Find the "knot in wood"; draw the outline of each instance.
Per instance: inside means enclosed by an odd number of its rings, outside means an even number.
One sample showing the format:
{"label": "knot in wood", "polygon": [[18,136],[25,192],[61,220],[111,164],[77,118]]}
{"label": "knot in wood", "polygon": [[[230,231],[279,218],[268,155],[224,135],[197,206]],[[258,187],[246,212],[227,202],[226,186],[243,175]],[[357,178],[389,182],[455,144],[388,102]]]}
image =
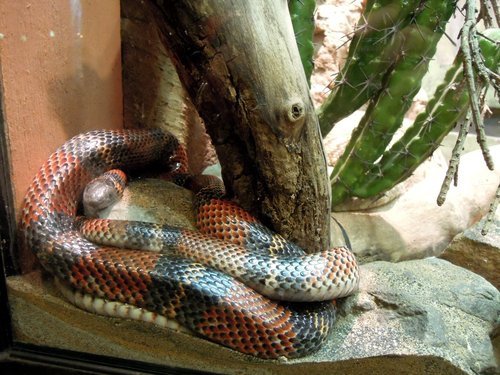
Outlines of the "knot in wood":
{"label": "knot in wood", "polygon": [[294,124],[300,121],[303,121],[305,117],[305,107],[302,101],[297,101],[297,100],[288,104],[285,109],[285,117],[290,123]]}

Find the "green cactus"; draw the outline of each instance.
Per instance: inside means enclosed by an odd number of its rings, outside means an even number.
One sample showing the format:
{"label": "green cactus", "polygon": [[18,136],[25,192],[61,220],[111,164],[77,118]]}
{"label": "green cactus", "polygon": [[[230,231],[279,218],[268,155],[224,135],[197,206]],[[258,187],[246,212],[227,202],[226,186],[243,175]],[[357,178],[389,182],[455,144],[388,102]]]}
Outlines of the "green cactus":
{"label": "green cactus", "polygon": [[[443,138],[453,129],[456,124],[467,112],[469,108],[469,95],[463,72],[463,55],[459,54],[451,68],[447,72],[443,83],[437,88],[433,98],[428,103],[424,112],[417,117],[412,125],[398,141],[392,146],[390,150],[386,151],[380,161],[372,167],[368,173],[351,188],[351,194],[362,198],[376,195],[386,191],[410,176],[415,169],[436,150]],[[500,41],[500,29],[490,29],[483,32],[484,37],[479,36],[479,45],[486,67],[494,72],[498,72],[500,61],[500,49],[497,45]]]}
{"label": "green cactus", "polygon": [[313,57],[314,51],[313,41],[314,25],[314,14],[316,7],[316,0],[289,0],[288,5],[292,23],[294,29],[296,40],[304,70],[308,83],[310,82],[310,78],[314,67]]}
{"label": "green cactus", "polygon": [[442,139],[453,127],[460,118],[468,111],[468,96],[465,82],[463,78],[462,60],[461,55],[446,74],[445,82],[438,87],[432,100],[428,103],[424,112],[418,115],[411,127],[407,130],[400,140],[395,143],[392,148],[384,153],[380,162],[370,167],[366,175],[351,187],[351,195],[359,197],[367,197],[376,195],[391,188],[404,179],[410,176],[414,169],[428,157],[439,145]]}
{"label": "green cactus", "polygon": [[[348,57],[337,84],[330,95],[317,112],[322,133],[326,135],[334,124],[368,102],[366,113],[353,133],[343,154],[337,162],[331,175],[332,187],[332,208],[352,196],[365,198],[382,193],[408,177],[439,145],[443,138],[469,110],[470,100],[464,77],[462,53],[458,55],[453,65],[446,74],[444,83],[437,88],[434,97],[405,133],[390,149],[386,150],[395,133],[402,125],[403,119],[421,85],[421,81],[436,50],[436,46],[443,34],[446,24],[456,8],[456,1],[426,0],[367,0],[361,19],[352,39]],[[312,19],[315,3],[304,0],[289,0],[289,7],[297,37],[297,41],[308,80],[312,69]],[[497,74],[500,61],[498,42],[500,38],[500,29],[486,31],[478,42],[485,67]],[[485,84],[487,73],[482,68],[479,82]]]}
{"label": "green cactus", "polygon": [[391,67],[400,51],[403,35],[401,31],[412,22],[417,15],[424,9],[419,6],[421,0],[369,0],[366,4],[350,45],[348,57],[332,92],[317,111],[322,133],[325,137],[336,122],[351,114],[369,100],[382,87],[382,79]]}
{"label": "green cactus", "polygon": [[364,179],[369,167],[382,155],[397,129],[402,125],[404,115],[410,106],[413,98],[420,89],[422,79],[427,71],[429,62],[435,52],[437,43],[443,34],[445,25],[455,10],[455,1],[428,0],[419,12],[406,27],[396,35],[401,40],[399,54],[390,71],[383,79],[382,88],[371,100],[364,116],[353,133],[344,153],[337,162],[331,176],[332,186],[332,207],[340,203],[352,194],[353,187],[357,185],[359,181]]}
{"label": "green cactus", "polygon": [[498,74],[500,69],[500,28],[492,28],[486,30],[482,32],[479,38],[479,45],[484,61],[485,66],[493,72]]}

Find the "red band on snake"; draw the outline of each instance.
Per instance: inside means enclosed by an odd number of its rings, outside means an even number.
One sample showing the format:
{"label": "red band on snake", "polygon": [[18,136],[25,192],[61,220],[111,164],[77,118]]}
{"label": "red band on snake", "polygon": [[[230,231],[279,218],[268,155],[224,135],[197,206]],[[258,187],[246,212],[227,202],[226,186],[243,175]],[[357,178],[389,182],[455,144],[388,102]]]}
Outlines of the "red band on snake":
{"label": "red band on snake", "polygon": [[[161,130],[127,130],[123,131],[95,131],[74,137],[57,150],[41,168],[29,188],[23,205],[20,228],[23,245],[34,251],[44,269],[70,288],[92,296],[133,305],[175,320],[196,334],[244,353],[264,358],[293,357],[304,356],[317,350],[331,333],[336,310],[331,300],[354,292],[358,284],[358,269],[353,255],[346,248],[335,248],[308,255],[295,245],[269,230],[235,204],[224,200],[210,186],[199,191],[198,221],[200,232],[153,224],[102,220],[76,221],[77,210],[85,187],[90,181],[110,170],[118,168],[128,172],[164,162],[173,156],[179,147],[177,138]],[[108,242],[102,233],[115,233],[114,240]],[[304,303],[288,301],[318,301]],[[122,249],[118,245],[135,249]]]}

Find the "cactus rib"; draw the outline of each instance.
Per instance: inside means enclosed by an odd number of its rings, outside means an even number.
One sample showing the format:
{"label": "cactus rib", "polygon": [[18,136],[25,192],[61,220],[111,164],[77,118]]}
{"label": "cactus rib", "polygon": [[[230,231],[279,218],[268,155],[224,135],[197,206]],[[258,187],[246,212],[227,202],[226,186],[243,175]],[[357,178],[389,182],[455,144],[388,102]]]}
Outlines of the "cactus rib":
{"label": "cactus rib", "polygon": [[438,87],[433,98],[427,105],[424,112],[417,116],[413,124],[397,142],[387,151],[383,155],[379,163],[372,167],[378,174],[369,172],[366,178],[361,180],[352,188],[353,194],[359,197],[366,197],[378,194],[391,188],[411,174],[415,168],[431,154],[439,145],[443,138],[453,127],[457,120],[461,118],[467,109],[468,97],[463,77],[462,62],[460,57],[446,75],[445,82]]}
{"label": "cactus rib", "polygon": [[371,165],[382,155],[397,129],[401,126],[404,115],[410,106],[413,98],[420,88],[421,81],[427,70],[430,58],[434,55],[437,43],[443,34],[445,25],[455,10],[455,1],[428,0],[420,13],[415,17],[413,21],[398,34],[401,39],[400,53],[392,71],[386,76],[383,82],[383,89],[371,100],[364,116],[353,133],[346,149],[336,164],[331,176],[332,184],[332,206],[340,203],[353,193],[353,188],[361,189],[359,181],[366,180],[366,165]]}
{"label": "cactus rib", "polygon": [[[463,61],[464,55],[458,54],[451,68],[447,72],[443,83],[437,88],[434,96],[428,103],[424,112],[417,117],[412,125],[398,141],[389,150],[385,152],[380,161],[374,166],[364,179],[360,180],[351,188],[352,194],[361,197],[373,196],[391,188],[411,175],[418,165],[435,151],[446,134],[450,132],[458,121],[463,118],[469,110],[469,93],[464,75]],[[496,70],[500,61],[500,52],[498,47],[492,48],[496,44],[482,37],[479,42],[482,54],[485,58],[486,68]],[[456,162],[449,172],[446,181],[448,185],[456,170]],[[445,191],[438,197],[438,204],[443,204]],[[462,124],[460,132],[464,132],[468,124]],[[463,146],[459,145],[454,148],[454,155]],[[480,86],[488,82],[481,81]]]}

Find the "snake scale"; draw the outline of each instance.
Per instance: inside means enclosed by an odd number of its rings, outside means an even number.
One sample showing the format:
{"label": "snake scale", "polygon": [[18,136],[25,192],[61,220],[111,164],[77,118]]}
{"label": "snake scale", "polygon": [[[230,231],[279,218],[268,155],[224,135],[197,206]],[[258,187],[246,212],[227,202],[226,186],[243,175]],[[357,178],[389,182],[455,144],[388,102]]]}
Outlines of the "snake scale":
{"label": "snake scale", "polygon": [[20,231],[22,244],[34,252],[43,268],[76,293],[135,306],[156,315],[174,320],[194,333],[212,341],[244,353],[262,358],[297,357],[316,351],[331,333],[335,317],[334,298],[349,295],[357,289],[359,277],[357,265],[353,255],[345,248],[334,248],[309,255],[298,247],[272,232],[234,203],[222,199],[221,192],[208,187],[199,189],[198,220],[202,230],[196,231],[145,223],[76,218],[85,185],[106,171],[117,168],[127,172],[141,170],[150,165],[161,164],[175,156],[180,146],[175,136],[160,130],[123,130],[119,131],[94,131],[74,137],[53,153],[36,175],[27,192],[21,212]]}

